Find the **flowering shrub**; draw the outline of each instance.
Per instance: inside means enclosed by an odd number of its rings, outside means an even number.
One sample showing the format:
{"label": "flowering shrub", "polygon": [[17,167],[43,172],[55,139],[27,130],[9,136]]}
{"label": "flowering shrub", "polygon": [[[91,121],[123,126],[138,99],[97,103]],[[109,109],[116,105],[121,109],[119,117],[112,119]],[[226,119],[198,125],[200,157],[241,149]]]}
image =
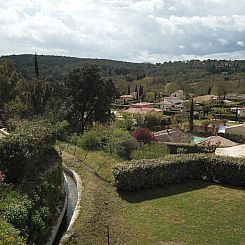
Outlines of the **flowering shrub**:
{"label": "flowering shrub", "polygon": [[147,128],[140,128],[136,130],[133,133],[133,137],[138,141],[145,144],[148,144],[154,141],[156,141],[154,136],[152,132]]}

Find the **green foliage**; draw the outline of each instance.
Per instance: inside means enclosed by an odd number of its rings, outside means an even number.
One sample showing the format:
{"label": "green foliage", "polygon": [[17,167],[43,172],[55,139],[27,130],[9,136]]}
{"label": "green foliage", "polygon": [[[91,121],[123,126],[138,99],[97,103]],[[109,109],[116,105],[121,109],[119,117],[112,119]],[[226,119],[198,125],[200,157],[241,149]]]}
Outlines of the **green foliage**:
{"label": "green foliage", "polygon": [[0,169],[6,176],[6,182],[19,184],[22,182],[28,181],[35,178],[45,167],[46,163],[43,162],[47,155],[52,152],[52,148],[55,142],[55,131],[50,123],[43,121],[37,121],[24,123],[18,129],[13,132],[7,137],[1,140],[0,141]]}
{"label": "green foliage", "polygon": [[78,137],[77,145],[87,150],[97,150],[101,149],[101,141],[97,132],[95,131],[88,131]]}
{"label": "green foliage", "polygon": [[140,127],[144,126],[145,120],[143,116],[141,115],[136,115],[135,119],[136,121],[136,127]]}
{"label": "green foliage", "polygon": [[139,144],[138,143],[134,138],[131,138],[126,140],[118,142],[116,146],[116,151],[117,155],[123,159],[128,160],[132,159],[131,158],[131,153],[138,148]]}
{"label": "green foliage", "polygon": [[145,120],[145,126],[148,128],[152,129],[152,130],[161,125],[161,123],[164,119],[163,115],[159,113],[148,113],[147,115],[146,113]]}
{"label": "green foliage", "polygon": [[16,190],[13,186],[3,185],[0,186],[1,195],[0,198],[1,203],[0,208],[0,214],[2,218],[13,225],[17,229],[20,231],[21,236],[25,237],[30,243],[43,244],[47,239],[50,234],[51,229],[55,223],[57,218],[57,205],[59,205],[63,197],[63,194],[60,187],[63,182],[61,163],[61,158],[54,157],[53,161],[57,165],[51,169],[47,169],[45,173],[43,173],[42,177],[34,183],[32,183],[34,189],[28,196],[20,191]]}
{"label": "green foliage", "polygon": [[134,124],[133,119],[131,114],[129,113],[123,112],[125,113],[122,113],[123,118],[122,125],[121,124],[122,128],[123,128],[130,131],[130,129],[131,131]]}
{"label": "green foliage", "polygon": [[55,128],[57,140],[64,141],[66,141],[68,137],[68,129],[69,123],[65,120],[61,121],[59,121],[55,124]]}
{"label": "green foliage", "polygon": [[150,159],[154,158],[163,157],[167,154],[170,153],[168,147],[164,144],[156,143],[151,144],[143,145],[139,150],[133,151],[131,155],[133,160],[146,159]]}
{"label": "green foliage", "polygon": [[70,72],[66,81],[67,94],[68,98],[69,110],[68,120],[73,131],[80,134],[84,132],[85,128],[93,122],[99,122],[104,123],[112,118],[111,114],[110,105],[117,94],[115,87],[111,80],[105,79],[100,78],[100,71],[98,67],[93,65],[87,65],[79,69],[75,69],[71,72]]}
{"label": "green foliage", "polygon": [[26,240],[20,236],[20,232],[12,226],[12,225],[1,219],[0,220],[0,245],[24,245],[26,244]]}
{"label": "green foliage", "polygon": [[127,191],[147,188],[151,188],[157,186],[164,186],[183,182],[187,180],[196,179],[205,179],[219,183],[237,186],[245,186],[245,166],[244,159],[239,159],[201,154],[187,154],[183,155],[173,155],[165,158],[136,160],[120,164],[114,167],[113,172],[118,190]]}

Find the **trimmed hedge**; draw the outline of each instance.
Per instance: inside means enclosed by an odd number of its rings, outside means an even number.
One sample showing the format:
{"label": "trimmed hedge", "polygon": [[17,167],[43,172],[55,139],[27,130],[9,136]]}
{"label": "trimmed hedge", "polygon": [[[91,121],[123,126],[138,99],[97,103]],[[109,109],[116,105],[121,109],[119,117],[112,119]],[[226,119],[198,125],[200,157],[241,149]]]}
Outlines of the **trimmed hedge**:
{"label": "trimmed hedge", "polygon": [[113,172],[117,189],[121,191],[130,191],[155,187],[158,186],[166,186],[170,184],[182,183],[182,182],[193,179],[201,179],[237,186],[245,187],[245,160],[204,154],[181,154],[179,155],[165,157],[166,158],[136,160],[125,162],[117,165],[113,168]]}
{"label": "trimmed hedge", "polygon": [[178,143],[166,142],[162,142],[160,143],[166,144],[171,154],[186,153],[200,153],[205,152],[205,147],[202,147],[204,146],[188,143]]}

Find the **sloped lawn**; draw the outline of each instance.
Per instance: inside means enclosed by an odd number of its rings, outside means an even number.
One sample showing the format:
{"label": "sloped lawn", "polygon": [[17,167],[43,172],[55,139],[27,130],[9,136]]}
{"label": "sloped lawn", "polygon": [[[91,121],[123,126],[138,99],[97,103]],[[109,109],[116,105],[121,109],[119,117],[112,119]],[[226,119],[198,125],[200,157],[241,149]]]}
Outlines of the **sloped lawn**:
{"label": "sloped lawn", "polygon": [[[241,245],[245,244],[245,189],[238,189],[230,187],[217,185],[202,181],[193,181],[186,183],[153,190],[145,191],[141,193],[122,194],[118,194],[114,187],[101,179],[92,173],[87,171],[83,164],[80,160],[74,161],[71,155],[64,152],[63,157],[67,165],[76,170],[81,176],[84,186],[82,205],[83,209],[76,222],[74,228],[74,234],[66,244],[107,244],[107,226],[110,226],[110,244],[153,244],[176,245],[191,244],[195,245],[200,244],[214,244]],[[107,161],[107,155],[98,157],[96,152],[97,157],[93,157],[92,152],[87,160],[100,159],[100,161]],[[107,171],[114,164],[112,155],[108,164],[104,163],[104,167]],[[114,162],[119,161],[115,157]],[[92,162],[89,166],[93,166]]]}

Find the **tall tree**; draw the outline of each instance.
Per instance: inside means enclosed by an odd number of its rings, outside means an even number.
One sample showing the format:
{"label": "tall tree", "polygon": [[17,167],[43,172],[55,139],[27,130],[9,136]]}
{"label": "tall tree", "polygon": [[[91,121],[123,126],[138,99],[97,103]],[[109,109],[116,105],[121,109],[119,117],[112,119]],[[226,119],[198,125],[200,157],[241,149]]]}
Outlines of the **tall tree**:
{"label": "tall tree", "polygon": [[39,69],[38,64],[37,55],[35,52],[34,62],[35,70],[35,74],[36,78],[39,78]]}
{"label": "tall tree", "polygon": [[104,122],[110,119],[111,115],[110,104],[117,94],[115,87],[111,80],[105,80],[100,78],[100,71],[97,66],[91,65],[87,65],[83,67],[75,69],[71,72],[70,72],[66,81],[67,91],[67,104],[69,107],[68,121],[69,121],[73,131],[79,134],[84,132],[86,126],[90,125],[94,121]]}
{"label": "tall tree", "polygon": [[130,85],[128,85],[128,95],[130,95],[131,91],[130,89]]}
{"label": "tall tree", "polygon": [[194,102],[192,97],[190,109],[189,122],[189,127],[190,131],[193,131],[194,125],[193,120],[194,122]]}
{"label": "tall tree", "polygon": [[11,100],[14,96],[14,88],[18,79],[18,76],[16,70],[12,61],[8,60],[2,60],[4,61],[0,61],[0,110],[3,109],[4,104]]}

